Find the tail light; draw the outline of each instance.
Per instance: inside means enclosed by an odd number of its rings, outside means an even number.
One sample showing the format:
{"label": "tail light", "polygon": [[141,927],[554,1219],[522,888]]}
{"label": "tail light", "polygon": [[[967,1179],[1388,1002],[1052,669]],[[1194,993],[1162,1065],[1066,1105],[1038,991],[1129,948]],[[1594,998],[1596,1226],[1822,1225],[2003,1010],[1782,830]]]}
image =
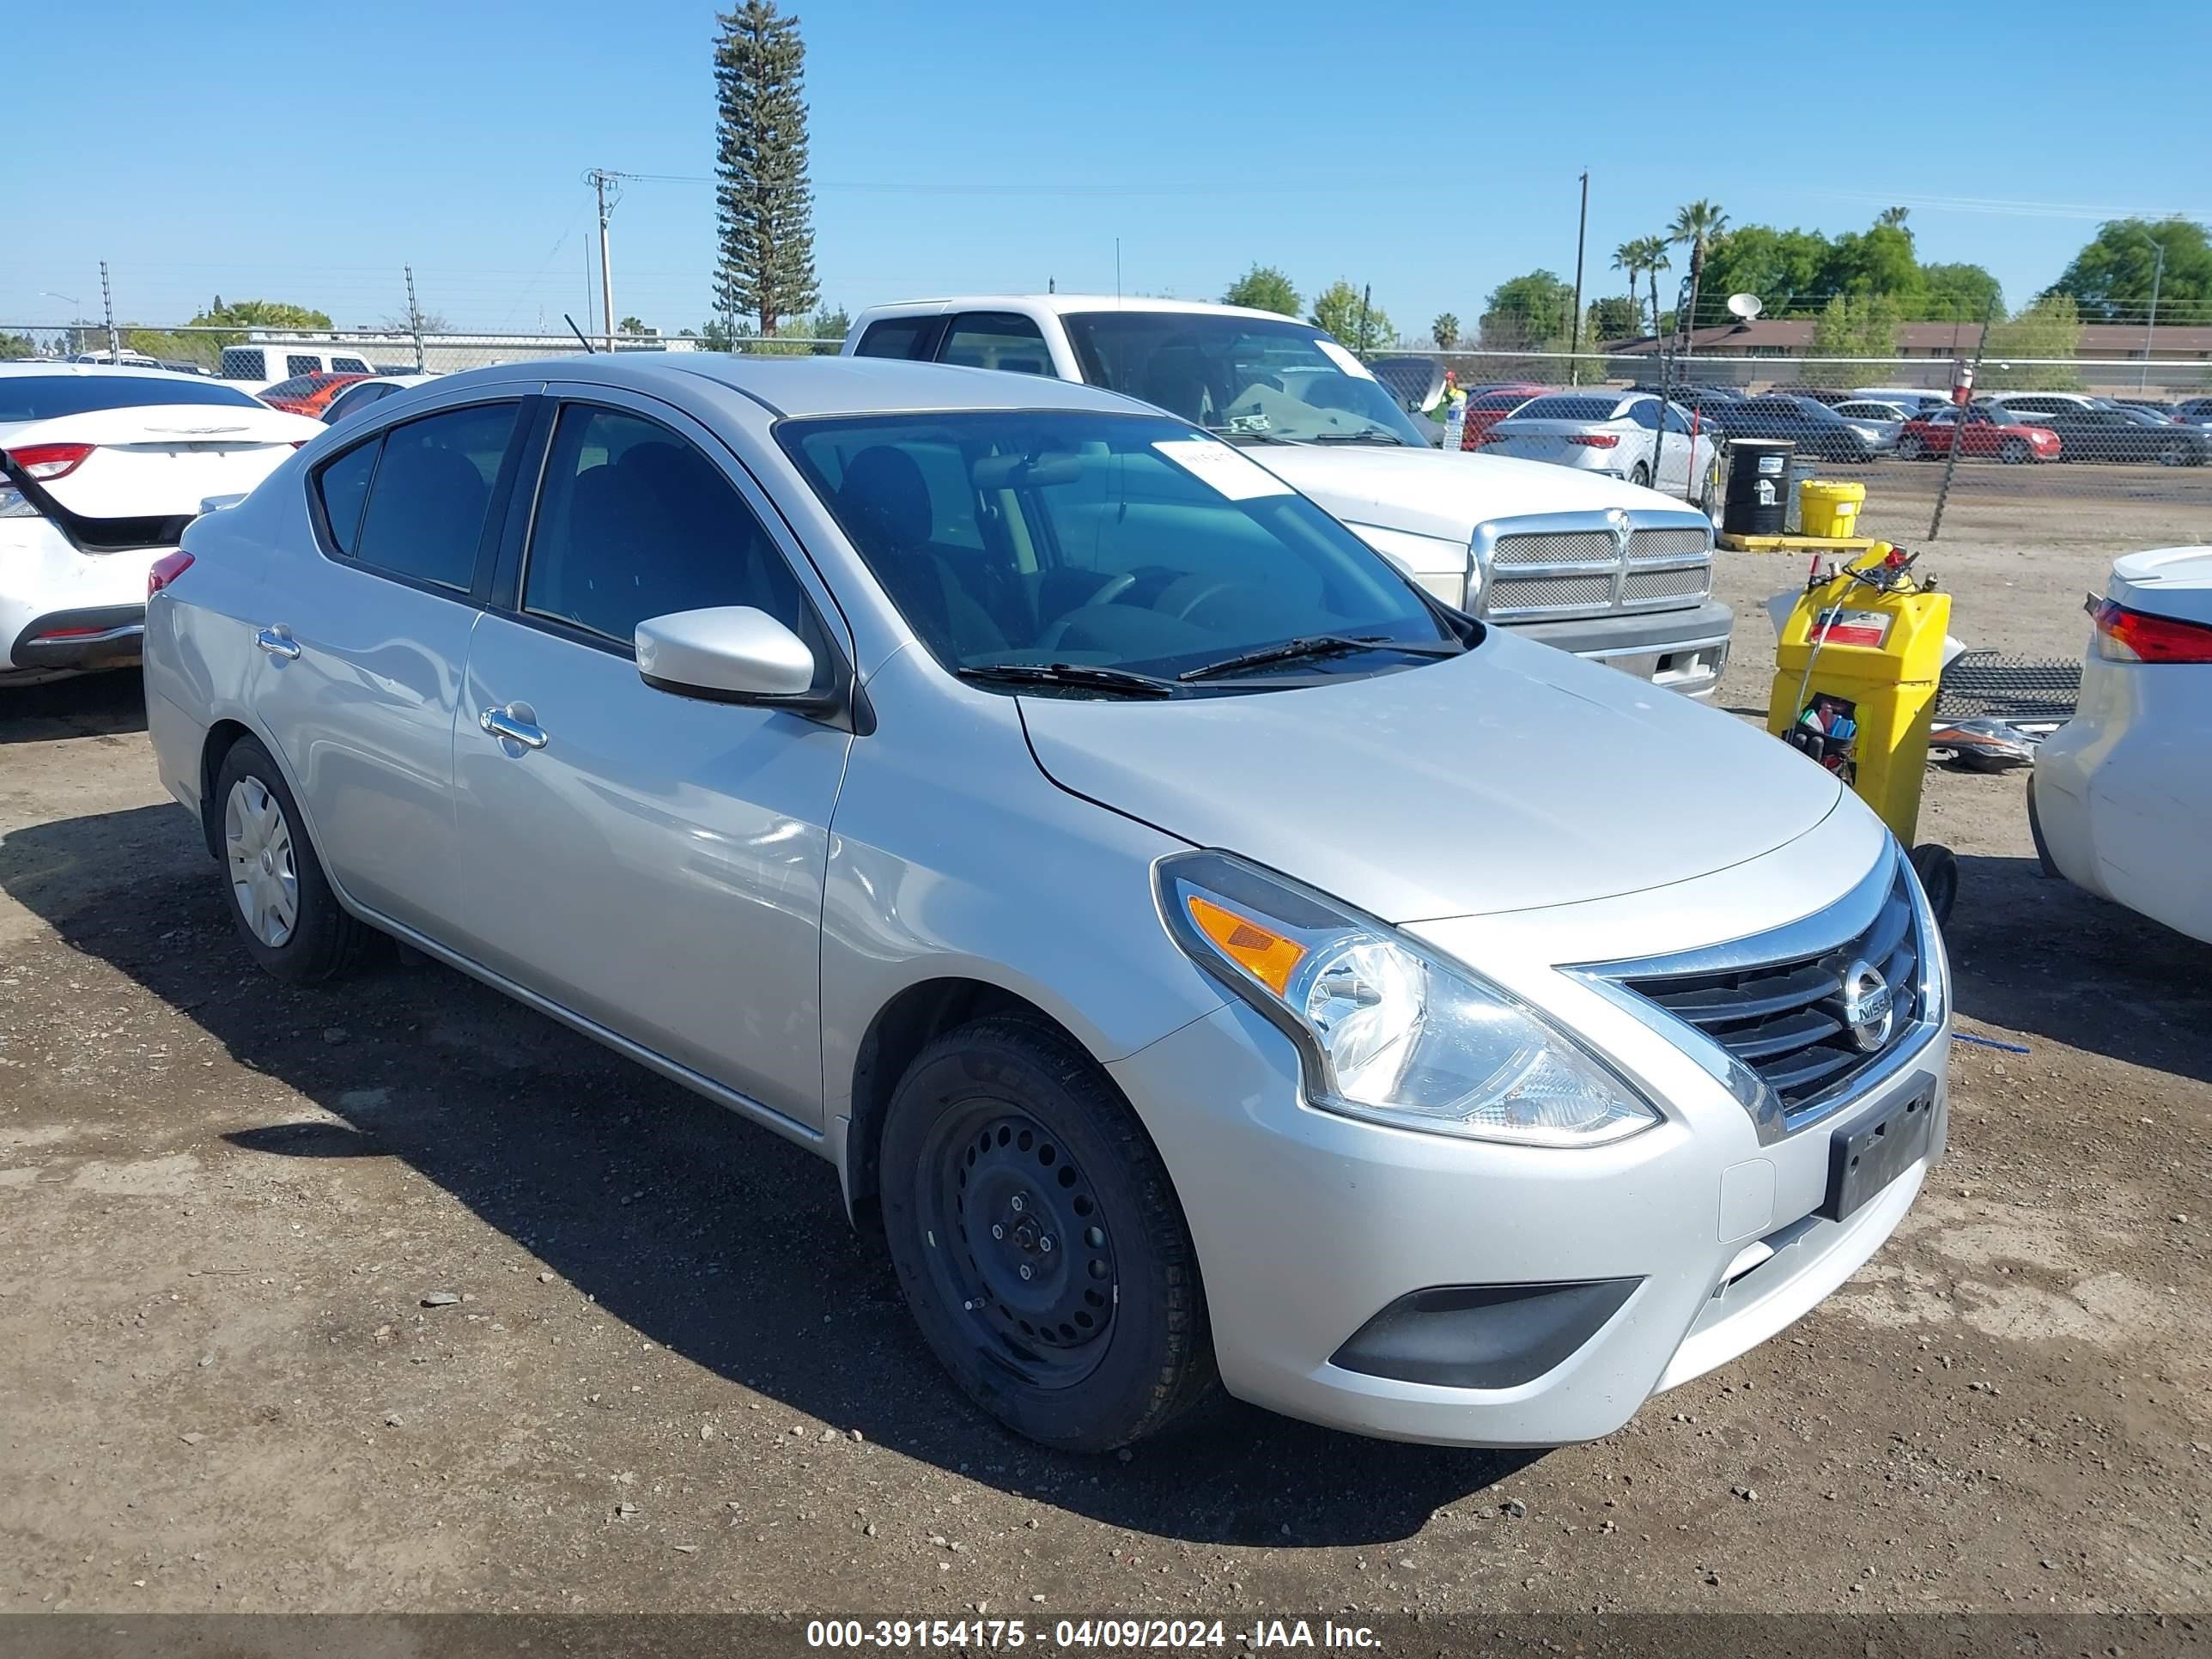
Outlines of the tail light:
{"label": "tail light", "polygon": [[88,458],[96,446],[76,443],[51,443],[21,446],[7,451],[9,460],[33,479],[46,483],[68,476]]}
{"label": "tail light", "polygon": [[149,570],[147,592],[149,599],[169,586],[194,562],[194,556],[179,549],[165,555],[152,564]]}
{"label": "tail light", "polygon": [[1616,447],[1620,441],[1616,434],[1571,434],[1567,440],[1571,444],[1597,449],[1611,449]]}
{"label": "tail light", "polygon": [[2145,613],[2119,605],[2107,599],[2094,600],[2092,610],[2099,656],[2104,659],[2125,662],[2212,664],[2212,626]]}

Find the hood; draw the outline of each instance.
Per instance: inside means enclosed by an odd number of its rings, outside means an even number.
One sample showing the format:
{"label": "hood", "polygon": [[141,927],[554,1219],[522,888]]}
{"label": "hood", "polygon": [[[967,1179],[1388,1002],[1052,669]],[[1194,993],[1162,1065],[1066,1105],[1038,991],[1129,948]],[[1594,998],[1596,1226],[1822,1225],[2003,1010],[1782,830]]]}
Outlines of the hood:
{"label": "hood", "polygon": [[1681,513],[1684,502],[1632,483],[1551,464],[1461,452],[1355,445],[1240,445],[1241,451],[1339,519],[1468,544],[1477,524],[1504,517],[1611,508]]}
{"label": "hood", "polygon": [[1242,854],[1392,922],[1533,908],[1644,890],[1711,873],[1788,845],[1824,820],[1842,793],[1836,777],[1750,725],[1640,680],[1495,629],[1467,655],[1407,671],[1293,690],[1150,702],[1023,696],[1019,703],[1036,762],[1060,787],[1195,844]]}

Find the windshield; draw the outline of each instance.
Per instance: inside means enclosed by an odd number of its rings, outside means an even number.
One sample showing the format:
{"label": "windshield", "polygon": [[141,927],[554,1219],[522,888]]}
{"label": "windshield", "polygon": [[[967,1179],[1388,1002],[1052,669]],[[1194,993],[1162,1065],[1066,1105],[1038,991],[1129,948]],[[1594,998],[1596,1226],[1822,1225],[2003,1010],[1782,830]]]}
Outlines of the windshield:
{"label": "windshield", "polygon": [[[1322,635],[1458,649],[1458,638],[1389,562],[1243,453],[1172,419],[1085,410],[992,411],[785,420],[777,435],[914,631],[943,665],[957,672],[1047,663],[1121,669],[1168,679],[1253,650]],[[1207,690],[1248,689],[1272,679],[1374,672],[1407,661],[1383,646],[1208,684]]]}
{"label": "windshield", "polygon": [[260,410],[264,405],[239,390],[190,376],[104,375],[0,375],[0,423],[34,421],[125,407],[208,404]]}
{"label": "windshield", "polygon": [[1430,441],[1354,355],[1316,328],[1286,318],[1279,321],[1229,314],[1132,311],[1066,314],[1061,319],[1088,382],[1159,406],[1218,433],[1304,441],[1372,441],[1426,448]]}

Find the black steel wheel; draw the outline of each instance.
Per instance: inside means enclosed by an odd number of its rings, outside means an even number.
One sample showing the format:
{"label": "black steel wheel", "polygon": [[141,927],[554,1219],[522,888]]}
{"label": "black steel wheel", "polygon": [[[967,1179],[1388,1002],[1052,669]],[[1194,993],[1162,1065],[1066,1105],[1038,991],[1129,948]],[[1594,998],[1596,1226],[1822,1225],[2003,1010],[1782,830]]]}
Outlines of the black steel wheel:
{"label": "black steel wheel", "polygon": [[1134,1114],[1103,1072],[1062,1035],[1036,1020],[1011,1016],[981,1019],[940,1037],[917,1058],[895,1090],[883,1127],[880,1200],[887,1243],[911,1310],[933,1352],[971,1399],[1018,1431],[1046,1444],[1071,1450],[1109,1451],[1158,1432],[1212,1397],[1218,1385],[1194,1250],[1167,1173]]}

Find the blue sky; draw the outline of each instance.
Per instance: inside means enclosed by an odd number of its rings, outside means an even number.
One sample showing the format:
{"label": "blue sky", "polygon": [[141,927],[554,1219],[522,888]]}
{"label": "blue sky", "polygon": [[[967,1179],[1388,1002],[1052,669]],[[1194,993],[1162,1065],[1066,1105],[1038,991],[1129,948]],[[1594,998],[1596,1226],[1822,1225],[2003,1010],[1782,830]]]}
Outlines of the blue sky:
{"label": "blue sky", "polygon": [[[1984,262],[2016,302],[2055,277],[2100,218],[2126,211],[2212,218],[2205,64],[2212,59],[2212,4],[2183,0],[2148,31],[2112,10],[2037,0],[1932,7],[1354,5],[889,3],[794,0],[807,45],[819,267],[825,299],[848,307],[948,290],[1113,289],[1116,237],[1126,289],[1211,298],[1255,258],[1285,267],[1304,294],[1345,276],[1414,333],[1447,307],[1470,323],[1498,280],[1541,264],[1572,280],[1577,172],[1592,170],[1588,293],[1619,292],[1609,252],[1695,196],[1716,198],[1735,221],[1853,229],[1889,202],[1907,204],[1923,258]],[[120,317],[179,321],[215,294],[292,300],[359,325],[404,308],[400,265],[412,262],[422,304],[464,327],[530,331],[585,312],[592,225],[584,168],[705,176],[713,164],[712,5],[676,0],[335,5],[83,3],[15,9],[6,28],[5,96],[14,194],[0,245],[0,325],[68,321],[70,295],[97,312],[99,259],[112,262]],[[613,216],[616,309],[672,331],[706,316],[714,234],[709,185],[638,181]]]}

